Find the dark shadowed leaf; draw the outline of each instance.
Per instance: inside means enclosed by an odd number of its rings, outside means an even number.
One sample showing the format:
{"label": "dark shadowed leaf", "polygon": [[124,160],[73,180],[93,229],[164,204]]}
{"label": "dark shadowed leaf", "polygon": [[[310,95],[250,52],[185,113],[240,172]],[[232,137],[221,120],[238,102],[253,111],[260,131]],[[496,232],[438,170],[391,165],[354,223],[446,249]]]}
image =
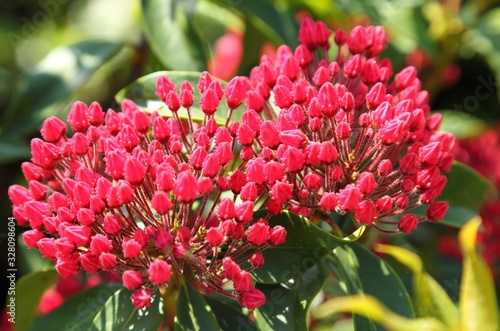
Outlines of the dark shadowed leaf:
{"label": "dark shadowed leaf", "polygon": [[255,314],[256,320],[259,330],[266,331],[293,330],[308,330],[308,314],[309,308],[313,300],[323,287],[329,275],[329,270],[324,262],[320,262],[311,266],[297,277],[280,284],[257,284],[257,288],[263,292],[266,296],[266,300],[265,304],[255,310]]}
{"label": "dark shadowed leaf", "polygon": [[254,322],[249,319],[247,315],[243,314],[241,305],[236,301],[217,294],[213,295],[207,296],[204,298],[211,308],[217,319],[219,325],[223,331],[233,331],[237,330],[246,331],[252,331],[257,330]]}
{"label": "dark shadowed leaf", "polygon": [[287,231],[286,241],[281,245],[269,248],[264,250],[263,254],[265,262],[263,266],[257,269],[252,273],[257,282],[265,284],[274,284],[281,283],[289,279],[301,274],[323,259],[326,254],[336,247],[347,242],[321,229],[306,219],[296,214],[285,211],[278,215],[271,217],[269,221],[270,226],[282,225]]}
{"label": "dark shadowed leaf", "polygon": [[[392,268],[384,261],[357,243],[350,244],[352,245],[338,247],[334,250],[335,272],[337,277],[345,284],[348,294],[352,295],[357,294],[369,294],[377,298],[385,304],[388,308],[400,315],[408,317],[414,317],[413,307],[409,296],[404,286],[399,277]],[[372,321],[360,316],[356,315],[354,321],[356,330],[383,330]]]}

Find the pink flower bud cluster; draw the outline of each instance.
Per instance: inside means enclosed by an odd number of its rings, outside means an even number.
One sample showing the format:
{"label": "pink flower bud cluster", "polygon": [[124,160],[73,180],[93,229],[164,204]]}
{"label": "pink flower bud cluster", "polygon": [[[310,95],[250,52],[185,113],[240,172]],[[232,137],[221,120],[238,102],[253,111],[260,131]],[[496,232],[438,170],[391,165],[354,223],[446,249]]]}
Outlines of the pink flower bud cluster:
{"label": "pink flower bud cluster", "polygon": [[[43,139],[34,138],[31,143],[32,161],[21,165],[29,187],[14,185],[9,188],[9,196],[13,204],[13,213],[20,225],[32,227],[22,235],[29,248],[38,248],[44,257],[53,260],[60,276],[72,276],[82,269],[89,273],[105,270],[119,274],[125,287],[135,291],[131,298],[137,308],[149,306],[152,292],[159,287],[167,286],[173,273],[189,275],[187,279],[196,279],[208,291],[215,291],[236,299],[247,308],[252,309],[264,304],[265,296],[255,288],[249,272],[265,263],[261,252],[269,246],[279,245],[285,241],[286,231],[282,226],[269,226],[265,218],[254,222],[254,210],[259,206],[256,198],[260,193],[256,183],[247,180],[250,163],[245,163],[230,171],[234,165],[237,142],[245,124],[230,121],[230,114],[226,126],[217,124],[214,117],[223,96],[232,109],[244,99],[233,91],[241,88],[239,80],[234,80],[224,91],[219,83],[205,73],[198,84],[201,94],[200,105],[206,115],[202,124],[191,122],[190,109],[194,102],[192,86],[186,80],[179,89],[166,77],[158,79],[157,92],[172,112],[172,117],[164,118],[155,112],[150,116],[128,100],[123,101],[121,112],[110,110],[103,112],[99,104],[94,102],[89,106],[79,101],[74,103],[67,119],[74,134],[68,138],[66,124],[54,116],[43,123],[41,132]],[[189,120],[182,120],[178,114],[182,106]],[[225,285],[232,281],[234,290]]]}
{"label": "pink flower bud cluster", "polygon": [[[242,159],[247,162],[247,178],[255,183],[257,193],[264,187],[270,193],[266,208],[275,214],[286,208],[307,217],[314,210],[344,214],[350,211],[360,225],[370,225],[384,232],[412,232],[422,220],[436,221],[442,219],[448,208],[447,202],[435,202],[447,182],[443,173],[450,170],[454,157],[452,151],[455,141],[451,134],[437,131],[441,121],[441,114],[430,114],[427,91],[422,90],[415,67],[407,67],[394,75],[390,59],[380,59],[379,55],[385,46],[385,32],[382,26],[355,27],[349,34],[340,29],[336,31],[333,40],[337,47],[335,51],[330,50],[330,33],[325,24],[305,18],[299,30],[300,45],[293,51],[287,46],[278,47],[276,60],[264,55],[259,65],[251,71],[248,91],[244,91],[246,110],[241,124],[237,131],[237,140],[243,146]],[[422,205],[429,205],[426,215],[420,217],[407,211]],[[328,59],[331,53],[336,54],[334,60]],[[397,215],[405,215],[399,218],[388,218]]]}

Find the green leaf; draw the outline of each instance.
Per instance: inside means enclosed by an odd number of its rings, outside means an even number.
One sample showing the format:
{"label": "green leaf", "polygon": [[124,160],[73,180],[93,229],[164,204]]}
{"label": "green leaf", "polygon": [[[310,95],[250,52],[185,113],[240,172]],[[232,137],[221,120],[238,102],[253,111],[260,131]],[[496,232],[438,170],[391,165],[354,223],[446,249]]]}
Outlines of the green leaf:
{"label": "green leaf", "polygon": [[172,0],[142,0],[141,2],[145,34],[154,53],[162,62],[169,69],[200,71],[206,68],[207,58],[203,48],[205,46],[192,25],[192,17],[195,10],[196,1],[192,0],[188,1]]}
{"label": "green leaf", "polygon": [[263,292],[266,296],[266,300],[265,304],[255,310],[255,317],[259,330],[265,331],[294,330],[308,330],[308,311],[313,300],[323,287],[329,275],[328,267],[324,263],[320,262],[313,265],[297,277],[280,284],[257,284],[257,288]]}
{"label": "green leaf", "polygon": [[459,234],[460,244],[464,253],[463,274],[461,283],[460,306],[460,327],[464,330],[473,330],[496,331],[500,325],[499,309],[497,302],[493,280],[490,270],[482,258],[476,253],[475,248],[477,231],[482,221],[477,217],[462,228]]}
{"label": "green leaf", "polygon": [[29,146],[27,146],[26,142],[22,141],[19,139],[15,139],[11,138],[9,142],[4,138],[0,143],[0,163],[5,163],[21,159],[29,159],[31,155]]}
{"label": "green leaf", "polygon": [[[378,300],[372,296],[368,295],[355,295],[353,296],[343,297],[331,299],[327,301],[315,308],[313,313],[316,318],[324,318],[333,314],[340,313],[353,313],[361,315],[382,325],[387,331],[398,331],[402,330],[409,331],[443,331],[448,330],[441,322],[434,318],[425,318],[411,319],[394,313]],[[364,331],[369,329],[361,328],[356,330]]]}
{"label": "green leaf", "polygon": [[[284,5],[279,6],[275,3],[271,1],[261,0],[254,0],[252,1],[237,1],[235,7],[249,18],[251,24],[264,33],[269,41],[270,40],[276,44],[286,44],[293,48],[295,48],[298,44],[297,40],[298,24],[292,11]],[[225,2],[219,0],[215,2],[223,3]]]}
{"label": "green leaf", "polygon": [[287,280],[301,274],[320,261],[334,248],[347,242],[321,229],[309,221],[309,220],[291,212],[285,211],[278,215],[274,216],[269,219],[269,226],[281,225],[287,230],[286,242],[277,246],[270,247],[262,252],[265,262],[262,267],[258,268],[252,272],[254,278],[258,283],[267,284],[275,284],[282,283]]}
{"label": "green leaf", "polygon": [[[28,330],[29,326],[34,322],[36,318],[37,308],[41,297],[46,289],[53,285],[58,277],[58,275],[55,269],[48,269],[50,270],[38,271],[25,275],[18,280],[15,286],[15,293],[8,293],[9,297],[7,299],[7,309],[9,309],[8,305],[14,303],[15,307],[15,322],[14,326],[16,331],[23,331]],[[11,275],[9,271],[7,276]]]}
{"label": "green leaf", "polygon": [[157,290],[152,297],[151,306],[143,308],[138,311],[132,303],[130,297],[134,292],[123,287],[109,297],[103,307],[95,316],[93,320],[93,324],[90,330],[137,330],[142,331],[157,330],[163,319],[163,306],[161,303],[161,296]]}
{"label": "green leaf", "polygon": [[450,206],[448,211],[444,218],[443,223],[454,226],[459,227],[471,220],[478,212],[482,205],[487,193],[491,186],[490,182],[476,171],[463,163],[458,162],[454,162],[451,171],[446,173],[447,183],[439,200],[448,201]]}
{"label": "green leaf", "polygon": [[212,310],[205,300],[202,295],[197,292],[189,283],[183,282],[178,295],[175,322],[175,327],[176,331],[217,331],[221,329]]}
{"label": "green leaf", "polygon": [[52,115],[56,115],[67,106],[77,89],[81,87],[100,67],[118,53],[123,48],[122,44],[99,40],[89,40],[57,48],[53,50],[38,64],[34,70],[21,80],[16,90],[16,94],[13,98],[3,118],[4,137],[17,136],[30,131],[39,126],[44,119]]}
{"label": "green leaf", "polygon": [[463,139],[476,137],[482,133],[487,127],[485,122],[478,118],[473,116],[469,113],[459,111],[445,110],[437,110],[442,116],[442,122],[440,128],[441,131],[449,132],[453,134],[457,139]]}
{"label": "green leaf", "polygon": [[123,288],[120,284],[114,283],[107,283],[98,285],[65,300],[64,304],[37,320],[30,329],[30,331],[49,331],[60,330],[71,331],[88,330],[92,327],[94,318],[99,311],[102,310],[108,299],[119,290]]}
{"label": "green leaf", "polygon": [[[148,112],[158,111],[161,116],[171,116],[171,112],[161,99],[155,94],[156,90],[156,82],[159,77],[166,75],[175,84],[179,87],[185,79],[194,86],[194,98],[195,102],[190,109],[191,116],[194,121],[202,122],[205,116],[199,105],[200,95],[199,91],[196,86],[202,73],[196,72],[170,71],[160,71],[142,77],[137,80],[118,92],[115,98],[119,104],[125,99],[129,99],[133,101],[142,109]],[[222,101],[217,111],[215,112],[214,117],[219,124],[225,124],[229,110],[224,101]],[[242,106],[234,110],[231,118],[234,120],[240,120],[244,109]],[[181,109],[177,112],[181,118],[187,118],[187,112]],[[222,85],[225,86],[225,82],[221,81]]]}
{"label": "green leaf", "polygon": [[379,244],[374,247],[378,252],[388,254],[412,270],[413,274],[414,299],[415,309],[418,317],[432,317],[436,318],[449,327],[455,327],[458,319],[458,312],[454,304],[444,289],[429,274],[424,271],[422,261],[418,255],[399,247]]}
{"label": "green leaf", "polygon": [[223,331],[228,331],[241,330],[250,331],[257,330],[254,322],[249,319],[247,315],[243,314],[241,307],[241,305],[234,300],[228,299],[235,303],[234,305],[227,302],[226,297],[222,297],[221,295],[212,295],[204,297],[207,303],[208,303],[216,317],[219,325]]}
{"label": "green leaf", "polygon": [[[369,294],[379,299],[391,310],[400,315],[411,318],[414,317],[413,307],[409,296],[404,286],[396,272],[386,262],[356,242],[352,244],[335,248],[333,255],[336,267],[334,271],[339,279],[345,283],[348,294]],[[371,321],[356,315],[354,321],[357,330],[383,330]]]}

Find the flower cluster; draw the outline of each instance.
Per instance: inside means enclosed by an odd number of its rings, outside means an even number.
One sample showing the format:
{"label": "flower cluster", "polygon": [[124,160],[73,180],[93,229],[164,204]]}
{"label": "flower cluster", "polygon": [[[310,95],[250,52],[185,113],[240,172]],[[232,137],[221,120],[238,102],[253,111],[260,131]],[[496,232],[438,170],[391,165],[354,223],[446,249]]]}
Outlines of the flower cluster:
{"label": "flower cluster", "polygon": [[[450,134],[437,131],[441,121],[441,114],[430,114],[427,91],[423,91],[414,67],[407,67],[394,76],[389,59],[378,59],[385,46],[385,31],[381,26],[356,27],[347,35],[341,28],[335,32],[334,39],[338,51],[330,51],[330,32],[324,23],[305,18],[299,30],[300,45],[293,51],[287,46],[279,47],[275,60],[263,55],[259,66],[252,70],[246,87],[245,103],[247,110],[237,131],[238,142],[243,146],[242,159],[247,162],[250,179],[259,186],[267,186],[270,197],[266,205],[269,211],[276,213],[286,208],[308,217],[313,209],[344,214],[351,211],[360,225],[371,225],[384,232],[412,232],[421,220],[436,221],[442,219],[448,208],[447,202],[435,202],[446,184],[446,178],[442,173],[450,170],[453,160],[454,137]],[[421,217],[406,212],[421,205],[429,205],[425,216]],[[387,217],[404,214],[397,222]],[[334,61],[328,61],[331,53],[335,54]]]}
{"label": "flower cluster", "polygon": [[[13,212],[19,224],[32,227],[22,235],[29,248],[38,248],[44,257],[53,260],[60,276],[73,276],[81,269],[91,273],[103,270],[120,274],[125,287],[135,291],[131,298],[137,308],[149,305],[152,292],[157,288],[168,285],[172,273],[188,274],[209,289],[239,300],[245,307],[253,309],[264,303],[265,296],[253,286],[250,270],[265,263],[261,253],[266,247],[283,243],[287,232],[280,226],[270,227],[265,219],[254,220],[255,200],[248,199],[242,186],[246,179],[244,164],[232,172],[228,172],[236,146],[234,123],[230,124],[230,114],[225,126],[217,124],[214,115],[225,92],[228,104],[235,106],[230,86],[224,92],[219,82],[204,74],[198,85],[202,95],[199,103],[206,115],[202,124],[182,120],[177,113],[182,106],[188,112],[194,102],[192,86],[186,80],[177,94],[177,87],[166,77],[158,79],[158,93],[172,111],[173,117],[164,118],[154,112],[150,117],[129,100],[122,102],[122,112],[109,111],[103,112],[99,104],[94,102],[88,107],[82,102],[74,102],[67,120],[74,134],[71,138],[66,135],[67,125],[55,117],[48,118],[43,124],[41,132],[43,139],[32,139],[32,162],[26,162],[21,166],[30,188],[14,185],[9,188],[9,196],[13,203]],[[226,288],[227,281],[232,281],[234,289]]]}
{"label": "flower cluster", "polygon": [[[150,116],[128,100],[122,101],[122,112],[103,112],[99,104],[74,103],[67,119],[74,135],[68,138],[66,124],[53,116],[42,125],[42,139],[32,140],[32,161],[21,166],[30,188],[14,185],[9,190],[14,215],[21,225],[29,225],[32,229],[24,233],[24,239],[30,248],[38,248],[46,258],[53,259],[61,276],[72,276],[82,269],[88,272],[103,270],[120,273],[124,286],[135,291],[131,299],[137,307],[148,306],[153,289],[168,285],[172,274],[187,274],[206,288],[236,299],[245,307],[252,309],[264,304],[265,296],[253,286],[250,271],[264,263],[262,249],[285,242],[286,230],[280,226],[270,227],[265,217],[255,221],[254,210],[264,207],[271,216],[287,209],[307,217],[313,212],[352,213],[359,224],[373,226],[384,232],[411,232],[420,221],[442,219],[448,207],[447,202],[435,202],[447,181],[442,173],[449,170],[453,161],[454,138],[451,134],[437,132],[441,119],[439,114],[430,114],[427,92],[422,91],[414,67],[405,68],[392,79],[391,62],[377,57],[386,45],[383,27],[356,27],[348,35],[340,28],[333,37],[338,51],[330,63],[330,32],[323,23],[305,18],[299,32],[300,44],[294,52],[287,46],[278,47],[275,60],[266,55],[248,77],[234,77],[225,88],[204,71],[196,86],[200,96],[195,105],[195,88],[186,80],[179,88],[164,75],[157,80],[156,92],[172,114],[166,119],[154,111]],[[426,215],[419,217],[406,211],[424,204],[429,205]],[[193,122],[193,107],[203,115],[202,123]],[[220,120],[221,108],[227,108],[226,120]],[[403,214],[398,221],[386,218]]]}

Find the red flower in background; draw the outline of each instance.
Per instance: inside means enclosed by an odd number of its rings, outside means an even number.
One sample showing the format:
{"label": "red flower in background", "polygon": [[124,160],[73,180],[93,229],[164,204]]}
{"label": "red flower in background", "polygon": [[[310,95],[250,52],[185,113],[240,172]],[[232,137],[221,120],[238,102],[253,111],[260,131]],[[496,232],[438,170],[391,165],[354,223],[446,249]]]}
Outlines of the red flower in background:
{"label": "red flower in background", "polygon": [[494,187],[488,196],[480,211],[484,231],[478,234],[478,240],[484,247],[482,254],[486,261],[491,267],[495,275],[499,275],[500,251],[500,243],[498,239],[500,236],[500,137],[499,130],[490,129],[485,131],[482,135],[476,138],[461,140],[459,143],[459,151],[456,159],[469,165],[493,182]]}
{"label": "red flower in background", "polygon": [[217,40],[215,46],[214,55],[208,64],[208,71],[214,76],[224,80],[229,80],[236,74],[243,57],[243,36],[241,32],[231,31],[227,31],[224,35]]}

